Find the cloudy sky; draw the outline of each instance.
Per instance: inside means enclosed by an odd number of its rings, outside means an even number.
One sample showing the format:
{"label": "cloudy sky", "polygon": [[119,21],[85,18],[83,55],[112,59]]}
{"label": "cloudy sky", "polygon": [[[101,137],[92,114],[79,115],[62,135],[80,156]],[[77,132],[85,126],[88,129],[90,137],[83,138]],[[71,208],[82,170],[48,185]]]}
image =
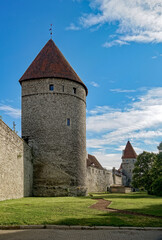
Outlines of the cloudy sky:
{"label": "cloudy sky", "polygon": [[119,167],[121,160],[121,154],[128,140],[130,140],[137,153],[141,153],[143,150],[157,152],[157,146],[162,139],[162,4],[161,0],[54,0],[34,0],[7,0],[0,2],[0,37],[1,41],[0,48],[0,114],[3,120],[12,128],[13,120],[16,124],[16,129],[21,136],[21,88],[18,81],[27,68],[41,49],[50,38],[49,31],[49,27],[52,22],[54,27],[53,32],[53,39],[57,45],[83,81],[87,85],[89,92],[87,99],[87,146],[88,152],[96,156],[103,166],[108,167]]}

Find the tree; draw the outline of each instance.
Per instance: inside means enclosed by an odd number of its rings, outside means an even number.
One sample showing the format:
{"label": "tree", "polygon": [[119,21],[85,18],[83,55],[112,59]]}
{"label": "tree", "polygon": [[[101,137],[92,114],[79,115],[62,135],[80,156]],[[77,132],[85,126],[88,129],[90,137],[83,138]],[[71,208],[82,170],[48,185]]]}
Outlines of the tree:
{"label": "tree", "polygon": [[159,153],[157,156],[156,160],[154,162],[150,172],[152,180],[151,191],[152,194],[162,196],[162,153]]}
{"label": "tree", "polygon": [[157,154],[147,152],[143,152],[143,153],[138,155],[137,160],[136,164],[135,162],[135,167],[133,171],[133,175],[132,186],[135,188],[143,188],[149,192],[147,193],[152,193],[152,189],[153,179],[154,174],[151,171],[152,167],[154,163],[157,159]]}

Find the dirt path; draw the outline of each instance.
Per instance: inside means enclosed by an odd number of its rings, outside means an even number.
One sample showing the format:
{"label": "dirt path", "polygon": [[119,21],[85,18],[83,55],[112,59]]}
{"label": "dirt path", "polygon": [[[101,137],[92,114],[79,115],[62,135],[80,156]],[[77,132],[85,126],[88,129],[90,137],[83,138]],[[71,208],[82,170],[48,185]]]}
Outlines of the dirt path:
{"label": "dirt path", "polygon": [[106,200],[102,199],[93,199],[95,200],[99,201],[98,202],[90,206],[90,208],[97,209],[97,210],[101,210],[109,212],[114,212],[126,214],[131,215],[145,216],[148,217],[158,218],[162,219],[162,217],[161,216],[157,216],[148,214],[139,213],[125,210],[120,210],[112,208],[107,207],[111,204],[111,201]]}

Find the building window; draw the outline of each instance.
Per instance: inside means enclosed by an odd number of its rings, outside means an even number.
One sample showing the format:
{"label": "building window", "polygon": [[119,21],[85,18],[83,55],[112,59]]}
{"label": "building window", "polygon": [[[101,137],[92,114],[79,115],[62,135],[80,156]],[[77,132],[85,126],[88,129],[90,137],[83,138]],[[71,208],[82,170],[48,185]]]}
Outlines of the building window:
{"label": "building window", "polygon": [[76,88],[73,88],[73,94],[76,94]]}
{"label": "building window", "polygon": [[70,126],[70,118],[67,118],[67,126]]}
{"label": "building window", "polygon": [[64,84],[62,87],[62,92],[64,92]]}
{"label": "building window", "polygon": [[49,90],[52,91],[54,90],[54,85],[52,84],[49,85]]}

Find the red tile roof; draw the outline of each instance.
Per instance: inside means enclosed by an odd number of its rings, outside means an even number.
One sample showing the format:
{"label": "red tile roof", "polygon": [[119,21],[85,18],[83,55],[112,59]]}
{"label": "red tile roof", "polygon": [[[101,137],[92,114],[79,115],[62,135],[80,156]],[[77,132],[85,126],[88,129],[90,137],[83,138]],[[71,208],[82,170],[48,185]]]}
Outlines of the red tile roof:
{"label": "red tile roof", "polygon": [[125,150],[124,149],[122,159],[127,158],[125,159],[130,158],[137,158],[137,155],[130,142],[128,141],[126,145]]}
{"label": "red tile roof", "polygon": [[103,170],[104,169],[97,159],[96,158],[95,156],[88,154],[87,165],[87,167],[92,166],[99,169]]}
{"label": "red tile roof", "polygon": [[23,75],[20,79],[20,83],[25,80],[37,79],[42,78],[54,78],[52,77],[59,78],[68,79],[79,83],[84,86],[85,90],[86,90],[86,94],[88,93],[88,89],[87,88],[65,58],[53,41],[54,40],[50,39],[39,53]]}

